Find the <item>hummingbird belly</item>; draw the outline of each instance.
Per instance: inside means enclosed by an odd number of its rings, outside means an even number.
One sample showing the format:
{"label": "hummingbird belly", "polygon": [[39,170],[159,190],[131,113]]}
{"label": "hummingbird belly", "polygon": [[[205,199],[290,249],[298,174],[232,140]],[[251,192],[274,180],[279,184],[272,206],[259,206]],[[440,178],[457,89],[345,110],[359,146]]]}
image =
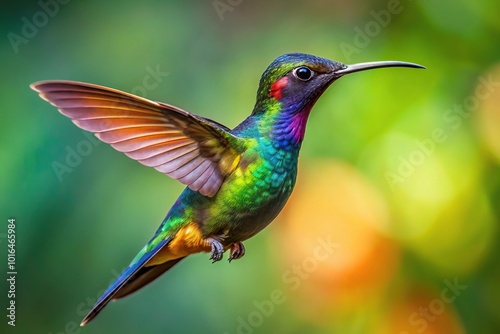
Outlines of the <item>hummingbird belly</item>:
{"label": "hummingbird belly", "polygon": [[286,168],[275,170],[281,165],[262,160],[258,165],[237,168],[225,181],[219,192],[214,198],[214,202],[207,212],[202,229],[212,234],[222,233],[225,237],[223,244],[229,244],[245,240],[251,237],[266,227],[279,213],[288,199],[295,183],[296,173],[296,163],[291,162]]}

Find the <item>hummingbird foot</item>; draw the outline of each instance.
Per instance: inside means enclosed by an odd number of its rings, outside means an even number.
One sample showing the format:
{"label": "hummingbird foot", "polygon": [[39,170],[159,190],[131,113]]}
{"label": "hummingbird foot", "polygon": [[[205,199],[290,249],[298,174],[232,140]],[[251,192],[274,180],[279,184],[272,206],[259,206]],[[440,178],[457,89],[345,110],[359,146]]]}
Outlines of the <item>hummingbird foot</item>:
{"label": "hummingbird foot", "polygon": [[222,259],[224,251],[224,247],[223,246],[218,240],[211,238],[207,240],[211,243],[211,254],[210,261],[211,259],[213,264],[214,263],[219,261]]}
{"label": "hummingbird foot", "polygon": [[239,259],[245,255],[245,248],[242,242],[238,242],[230,245],[230,255],[228,261],[230,262],[233,260]]}

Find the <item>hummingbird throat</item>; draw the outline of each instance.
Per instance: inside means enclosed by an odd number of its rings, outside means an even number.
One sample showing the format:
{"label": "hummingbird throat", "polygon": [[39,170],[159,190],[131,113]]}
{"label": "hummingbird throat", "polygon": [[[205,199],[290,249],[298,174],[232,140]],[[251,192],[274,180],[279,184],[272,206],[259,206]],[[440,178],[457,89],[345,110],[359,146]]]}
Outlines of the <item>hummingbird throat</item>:
{"label": "hummingbird throat", "polygon": [[287,105],[288,103],[282,99],[283,97],[283,90],[288,84],[290,80],[286,77],[282,77],[271,85],[269,93],[269,97],[276,99],[280,104],[280,111],[276,117],[276,120],[274,126],[274,135],[280,144],[280,146],[295,146],[300,145],[304,138],[307,120],[315,101],[308,104],[300,110],[296,110],[300,107],[296,104]]}
{"label": "hummingbird throat", "polygon": [[307,121],[311,110],[313,105],[312,104],[307,106],[302,110],[300,112],[296,113],[291,117],[291,121],[290,125],[291,131],[292,136],[295,143],[301,143],[304,138]]}
{"label": "hummingbird throat", "polygon": [[299,111],[292,107],[290,107],[280,111],[276,117],[273,125],[272,136],[275,139],[278,146],[286,149],[289,148],[291,149],[300,147],[304,137],[307,121],[311,110],[314,103],[311,103]]}

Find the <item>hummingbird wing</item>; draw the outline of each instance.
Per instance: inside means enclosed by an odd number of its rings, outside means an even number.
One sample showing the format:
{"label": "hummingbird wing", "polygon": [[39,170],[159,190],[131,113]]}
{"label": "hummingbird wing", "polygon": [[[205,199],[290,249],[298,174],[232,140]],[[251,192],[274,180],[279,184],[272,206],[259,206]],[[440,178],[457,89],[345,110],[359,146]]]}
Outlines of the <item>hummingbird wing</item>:
{"label": "hummingbird wing", "polygon": [[174,106],[150,100],[103,86],[71,81],[43,81],[32,84],[31,88],[38,92],[42,98],[58,108],[61,113],[69,118],[80,128],[95,133],[96,137],[128,156],[177,180],[203,195],[211,197],[216,194],[226,176],[234,170],[240,161],[240,154],[244,149],[244,141],[229,133],[229,129],[213,121],[188,112]]}

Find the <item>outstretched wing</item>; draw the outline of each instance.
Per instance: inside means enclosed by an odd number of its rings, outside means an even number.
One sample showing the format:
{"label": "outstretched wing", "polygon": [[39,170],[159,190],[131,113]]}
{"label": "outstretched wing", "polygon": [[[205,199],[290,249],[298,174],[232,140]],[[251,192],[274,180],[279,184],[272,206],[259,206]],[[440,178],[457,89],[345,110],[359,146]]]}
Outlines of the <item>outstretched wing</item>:
{"label": "outstretched wing", "polygon": [[187,112],[174,106],[152,101],[130,94],[109,88],[91,84],[69,81],[43,81],[32,84],[31,88],[38,92],[41,97],[57,107],[62,114],[68,117],[80,128],[95,133],[99,139],[138,161],[178,180],[203,195],[211,197],[216,194],[226,176],[234,170],[238,164],[243,150],[243,141],[229,133],[227,128],[213,121]]}

